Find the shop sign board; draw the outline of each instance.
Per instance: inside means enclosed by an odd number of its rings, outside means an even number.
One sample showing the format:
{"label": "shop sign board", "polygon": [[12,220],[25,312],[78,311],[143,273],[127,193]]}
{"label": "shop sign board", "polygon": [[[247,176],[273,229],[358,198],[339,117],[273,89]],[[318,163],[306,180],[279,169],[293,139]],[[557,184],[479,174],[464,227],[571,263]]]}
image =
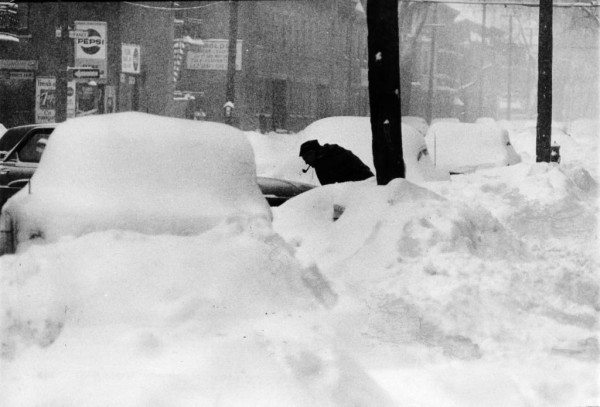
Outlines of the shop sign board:
{"label": "shop sign board", "polygon": [[33,80],[35,76],[33,72],[31,71],[0,71],[0,80]]}
{"label": "shop sign board", "polygon": [[136,74],[140,74],[141,58],[141,52],[140,45],[132,44],[122,44],[122,64],[121,71],[125,73]]}
{"label": "shop sign board", "polygon": [[36,71],[38,68],[38,60],[10,60],[0,59],[0,70],[27,70]]}
{"label": "shop sign board", "polygon": [[[227,70],[228,60],[228,47],[229,41],[225,39],[203,39],[203,45],[199,46],[198,45],[199,51],[189,51],[187,54],[186,65],[187,69],[198,70]],[[242,70],[242,40],[237,40],[236,53],[236,70]]]}
{"label": "shop sign board", "polygon": [[34,78],[34,73],[31,71],[9,71],[8,79],[13,80],[33,80]]}
{"label": "shop sign board", "polygon": [[87,37],[83,38],[75,38],[73,42],[75,47],[74,58],[76,67],[86,67],[98,69],[100,73],[99,78],[107,78],[107,62],[106,58],[107,40],[107,23],[100,21],[75,21],[75,31],[87,31]]}
{"label": "shop sign board", "polygon": [[54,123],[55,121],[56,84],[56,77],[36,77],[36,89],[35,112],[35,123]]}
{"label": "shop sign board", "polygon": [[69,33],[69,38],[74,39],[79,39],[88,38],[88,31],[86,30],[70,30]]}

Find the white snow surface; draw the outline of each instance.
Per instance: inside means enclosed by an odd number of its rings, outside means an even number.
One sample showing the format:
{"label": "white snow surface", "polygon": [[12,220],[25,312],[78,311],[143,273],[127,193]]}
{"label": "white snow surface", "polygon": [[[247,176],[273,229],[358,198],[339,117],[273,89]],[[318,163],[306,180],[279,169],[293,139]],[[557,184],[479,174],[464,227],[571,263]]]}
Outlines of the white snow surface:
{"label": "white snow surface", "polygon": [[123,229],[155,234],[159,233],[192,234],[209,229],[227,217],[243,213],[271,217],[270,208],[258,188],[252,148],[241,131],[224,124],[168,118],[142,113],[129,112],[72,119],[58,126],[50,137],[44,154],[28,188],[23,189],[6,203],[5,209],[13,219],[18,219],[21,241],[27,240],[30,233],[40,231],[46,241],[54,241],[65,235],[77,236],[97,230]]}
{"label": "white snow surface", "polygon": [[[374,179],[319,187],[305,193],[274,210],[272,226],[266,217],[248,213],[227,219],[196,236],[150,235],[124,231],[100,231],[46,245],[35,245],[18,254],[0,257],[0,369],[2,406],[156,405],[399,406],[577,406],[600,405],[598,323],[600,300],[597,217],[598,213],[598,168],[588,151],[597,151],[597,124],[571,124],[571,134],[583,155],[564,154],[560,165],[525,160],[518,165],[480,170],[444,181],[416,183],[397,179],[384,186],[376,186]],[[334,203],[345,209],[338,221],[332,220]]]}
{"label": "white snow surface", "polygon": [[438,168],[453,172],[460,172],[471,171],[477,168],[512,165],[518,163],[521,159],[512,146],[508,145],[510,133],[494,123],[485,121],[478,123],[468,123],[436,122],[430,126],[425,137],[434,165]]}

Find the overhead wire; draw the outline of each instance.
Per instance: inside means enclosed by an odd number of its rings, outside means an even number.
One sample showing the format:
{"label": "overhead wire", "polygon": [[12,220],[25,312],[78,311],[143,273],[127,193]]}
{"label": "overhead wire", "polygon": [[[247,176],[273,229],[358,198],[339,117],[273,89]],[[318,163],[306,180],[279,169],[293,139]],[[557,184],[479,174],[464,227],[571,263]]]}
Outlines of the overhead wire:
{"label": "overhead wire", "polygon": [[217,1],[207,4],[198,6],[184,7],[167,7],[153,6],[146,4],[134,2],[125,1],[124,4],[152,10],[168,11],[172,12],[175,11],[179,11],[194,10],[201,9],[213,6],[219,4],[226,4],[222,1]]}
{"label": "overhead wire", "polygon": [[[398,0],[402,2],[421,3],[431,3],[454,4],[483,5],[521,6],[528,7],[539,7],[539,2],[531,2],[520,0],[513,1],[507,0],[485,0],[481,1],[473,0]],[[581,7],[585,8],[590,7],[600,7],[600,3],[595,0],[587,2],[568,2],[560,3],[554,2],[552,7]]]}

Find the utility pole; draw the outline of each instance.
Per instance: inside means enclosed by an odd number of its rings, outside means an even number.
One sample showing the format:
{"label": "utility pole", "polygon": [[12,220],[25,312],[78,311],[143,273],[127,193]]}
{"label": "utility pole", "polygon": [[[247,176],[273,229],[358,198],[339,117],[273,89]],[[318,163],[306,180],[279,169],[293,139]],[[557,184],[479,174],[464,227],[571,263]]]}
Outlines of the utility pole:
{"label": "utility pole", "polygon": [[347,35],[347,44],[346,48],[348,55],[348,64],[347,87],[347,91],[346,114],[352,115],[352,105],[353,107],[352,98],[352,78],[354,57],[353,56],[353,38],[354,28],[355,12],[353,9],[349,14],[348,18]]}
{"label": "utility pole", "polygon": [[229,23],[228,58],[226,92],[226,102],[224,106],[225,112],[225,123],[230,125],[233,124],[233,110],[235,94],[235,78],[236,66],[238,19],[238,0],[229,0],[229,10],[230,14]]}
{"label": "utility pole", "polygon": [[399,50],[398,0],[369,0],[367,6],[368,50],[368,75],[373,157],[376,173],[377,185],[385,185],[394,178],[405,178],[405,168],[403,159],[401,125],[400,120],[400,83]]}
{"label": "utility pole", "polygon": [[478,101],[479,105],[479,117],[485,116],[484,111],[484,81],[485,77],[484,72],[485,57],[486,51],[486,39],[487,35],[486,24],[486,4],[484,3],[482,7],[481,39],[480,62],[479,89]]}
{"label": "utility pole", "polygon": [[58,43],[57,49],[59,58],[58,67],[56,73],[55,106],[55,122],[59,123],[67,120],[67,100],[68,74],[67,70],[70,60],[70,54],[69,47],[72,43],[69,37],[68,4],[63,1],[57,2],[58,10],[58,27],[56,27],[56,32],[55,39]]}
{"label": "utility pole", "polygon": [[435,82],[436,54],[436,48],[437,26],[438,25],[437,12],[438,5],[436,3],[434,6],[433,23],[431,26],[432,27],[430,48],[430,55],[429,76],[428,97],[427,112],[426,116],[427,122],[431,124],[433,117],[433,102]]}
{"label": "utility pole", "polygon": [[538,69],[538,93],[537,114],[536,141],[536,162],[551,162],[551,134],[552,112],[552,57],[553,45],[552,26],[553,14],[552,0],[540,0],[539,13]]}
{"label": "utility pole", "polygon": [[513,41],[512,37],[513,27],[513,17],[512,12],[509,16],[509,32],[508,55],[507,80],[507,120],[511,120],[511,93],[512,71],[512,57]]}

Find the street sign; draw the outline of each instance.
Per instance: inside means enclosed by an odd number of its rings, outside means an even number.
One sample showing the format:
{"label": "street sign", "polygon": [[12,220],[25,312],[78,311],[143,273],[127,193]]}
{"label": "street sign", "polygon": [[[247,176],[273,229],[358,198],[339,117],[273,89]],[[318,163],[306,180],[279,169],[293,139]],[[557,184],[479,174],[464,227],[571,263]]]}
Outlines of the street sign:
{"label": "street sign", "polygon": [[85,79],[92,78],[99,78],[100,76],[100,69],[81,67],[67,67],[68,71],[70,71],[74,79],[81,79],[83,78]]}
{"label": "street sign", "polygon": [[83,39],[88,38],[88,31],[86,30],[70,30],[69,33],[69,38],[76,39]]}

